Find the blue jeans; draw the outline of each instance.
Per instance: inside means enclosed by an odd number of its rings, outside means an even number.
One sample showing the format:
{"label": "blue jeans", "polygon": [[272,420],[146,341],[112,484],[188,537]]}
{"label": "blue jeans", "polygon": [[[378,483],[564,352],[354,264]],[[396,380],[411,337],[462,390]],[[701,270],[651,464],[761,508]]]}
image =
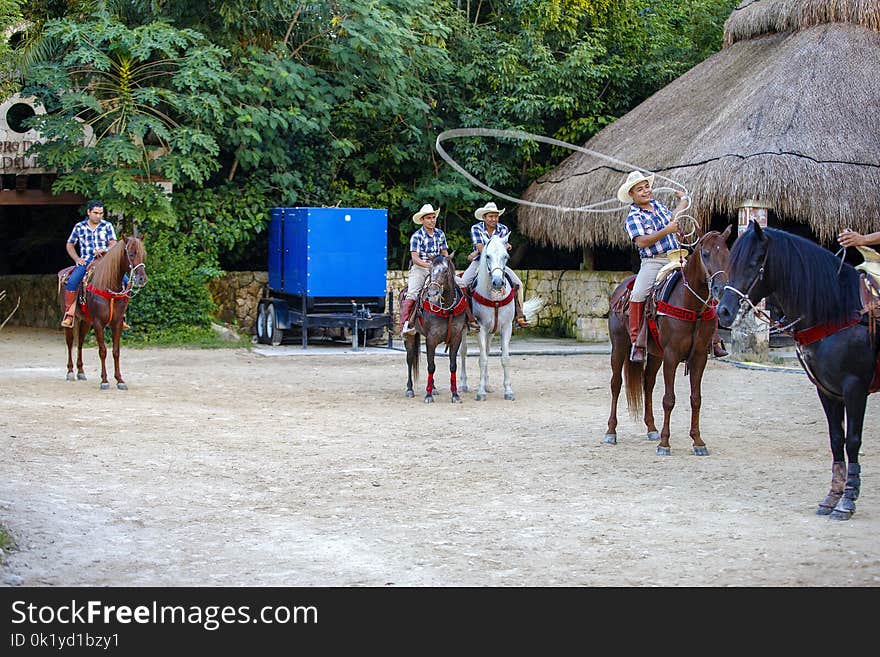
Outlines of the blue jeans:
{"label": "blue jeans", "polygon": [[[76,265],[70,275],[65,286],[66,291],[76,291],[82,280],[87,270],[87,265]],[[128,273],[123,276],[123,286],[127,286],[129,279]]]}
{"label": "blue jeans", "polygon": [[68,291],[76,291],[84,276],[87,268],[86,265],[76,265],[68,278],[65,288]]}

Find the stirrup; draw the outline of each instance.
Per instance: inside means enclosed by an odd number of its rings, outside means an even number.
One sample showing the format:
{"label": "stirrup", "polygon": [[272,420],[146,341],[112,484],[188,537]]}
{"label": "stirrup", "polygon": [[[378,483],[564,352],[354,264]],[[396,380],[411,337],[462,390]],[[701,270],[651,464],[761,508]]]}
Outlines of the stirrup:
{"label": "stirrup", "polygon": [[74,316],[72,315],[65,314],[60,324],[64,328],[72,328],[73,324]]}
{"label": "stirrup", "polygon": [[640,363],[645,361],[645,348],[632,344],[629,360],[632,362],[638,362]]}
{"label": "stirrup", "polygon": [[131,328],[131,326],[123,319],[121,326],[121,330],[127,330]]}
{"label": "stirrup", "polygon": [[515,317],[518,328],[531,328],[531,325],[525,317]]}

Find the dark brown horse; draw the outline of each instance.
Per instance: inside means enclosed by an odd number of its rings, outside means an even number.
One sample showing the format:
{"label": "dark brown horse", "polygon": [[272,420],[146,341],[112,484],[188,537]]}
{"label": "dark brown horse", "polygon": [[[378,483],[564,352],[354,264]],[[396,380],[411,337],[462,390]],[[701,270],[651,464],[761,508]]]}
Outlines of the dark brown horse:
{"label": "dark brown horse", "polygon": [[[646,364],[629,361],[631,343],[628,328],[628,296],[634,277],[628,278],[615,289],[610,298],[609,330],[612,346],[611,363],[612,373],[611,386],[612,400],[607,432],[602,442],[613,444],[617,442],[617,404],[623,378],[625,378],[627,401],[630,414],[635,418],[643,407],[648,440],[660,440],[657,450],[658,455],[670,455],[670,418],[675,402],[674,380],[679,363],[686,362],[685,372],[689,375],[691,413],[690,434],[695,455],[708,455],[708,450],[700,435],[701,382],[713,336],[718,325],[714,307],[725,283],[729,251],[726,241],[731,229],[729,225],[725,232],[710,231],[701,237],[681,270],[671,275],[666,300],[658,303],[656,334],[649,337]],[[654,420],[652,396],[657,374],[662,364],[665,387],[663,399],[664,419],[662,430],[658,433]]]}
{"label": "dark brown horse", "polygon": [[[122,377],[119,362],[122,324],[129,301],[135,292],[144,286],[147,279],[145,265],[146,252],[140,238],[122,236],[118,242],[92,264],[78,291],[73,327],[64,328],[68,352],[67,371],[67,380],[86,380],[82,358],[82,350],[85,337],[91,326],[95,331],[101,363],[101,390],[109,389],[106,365],[107,348],[103,331],[109,327],[112,335],[112,350],[114,362],[114,373],[118,389],[126,391],[127,387]],[[72,267],[59,271],[59,301],[63,314],[66,309],[63,298],[63,284]],[[72,354],[75,332],[77,345],[76,376],[74,371]]]}
{"label": "dark brown horse", "polygon": [[419,298],[413,320],[417,332],[403,336],[407,354],[408,379],[405,397],[414,397],[413,379],[418,380],[421,336],[425,337],[428,367],[425,403],[433,402],[435,363],[435,355],[437,344],[446,343],[449,356],[451,401],[455,403],[460,402],[456,377],[458,352],[467,327],[466,314],[467,300],[455,281],[455,267],[451,257],[440,254],[432,259],[430,274]]}

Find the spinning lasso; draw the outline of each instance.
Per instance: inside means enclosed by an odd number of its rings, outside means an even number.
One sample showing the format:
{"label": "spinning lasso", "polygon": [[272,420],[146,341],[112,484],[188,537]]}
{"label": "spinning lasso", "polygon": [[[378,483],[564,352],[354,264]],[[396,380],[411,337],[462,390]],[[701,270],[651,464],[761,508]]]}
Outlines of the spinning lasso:
{"label": "spinning lasso", "polygon": [[[439,155],[454,169],[474,184],[494,195],[514,203],[564,212],[586,212],[601,213],[618,212],[625,208],[615,199],[609,199],[595,203],[578,207],[565,207],[534,202],[516,198],[503,193],[490,187],[472,175],[456,162],[445,150],[441,144],[444,140],[466,137],[489,137],[536,141],[584,153],[608,161],[621,167],[623,171],[630,170],[645,170],[637,166],[592,150],[549,137],[513,130],[481,128],[458,128],[444,131],[437,136],[435,147]],[[683,191],[687,196],[687,190],[683,185],[667,177],[655,173],[655,177],[668,181],[674,187],[657,187],[654,191]],[[684,236],[691,237],[696,233],[696,221],[689,215],[681,214],[680,218],[690,218],[693,223],[692,230]],[[615,207],[608,207],[611,203]]]}

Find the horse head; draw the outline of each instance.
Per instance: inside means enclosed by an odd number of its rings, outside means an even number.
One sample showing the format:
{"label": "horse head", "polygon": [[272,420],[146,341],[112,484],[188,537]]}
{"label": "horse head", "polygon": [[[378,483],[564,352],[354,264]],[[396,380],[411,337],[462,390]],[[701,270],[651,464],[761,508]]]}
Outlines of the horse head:
{"label": "horse head", "polygon": [[427,283],[426,298],[429,303],[436,307],[445,308],[452,303],[455,289],[455,271],[452,259],[454,252],[448,256],[439,254],[432,259],[429,278]]}
{"label": "horse head", "polygon": [[724,232],[710,231],[700,238],[695,249],[705,271],[710,297],[717,302],[720,298],[728,279],[728,270],[730,253],[727,244],[727,240],[732,229],[729,224]]}
{"label": "horse head", "polygon": [[772,293],[765,278],[765,268],[769,251],[769,239],[756,221],[751,221],[748,229],[737,238],[729,257],[728,282],[724,285],[717,309],[720,326],[730,327],[737,315],[741,304],[747,300],[750,304],[755,305]]}
{"label": "horse head", "polygon": [[146,254],[142,240],[134,236],[127,236],[122,235],[120,240],[123,244],[123,246],[127,259],[124,264],[128,269],[129,285],[133,288],[141,288],[146,285],[147,279],[145,264]]}
{"label": "horse head", "polygon": [[504,272],[509,256],[507,248],[509,234],[501,238],[497,234],[492,236],[482,251],[480,261],[483,269],[491,279],[491,287],[493,291],[498,292],[503,290],[505,283],[505,279]]}

